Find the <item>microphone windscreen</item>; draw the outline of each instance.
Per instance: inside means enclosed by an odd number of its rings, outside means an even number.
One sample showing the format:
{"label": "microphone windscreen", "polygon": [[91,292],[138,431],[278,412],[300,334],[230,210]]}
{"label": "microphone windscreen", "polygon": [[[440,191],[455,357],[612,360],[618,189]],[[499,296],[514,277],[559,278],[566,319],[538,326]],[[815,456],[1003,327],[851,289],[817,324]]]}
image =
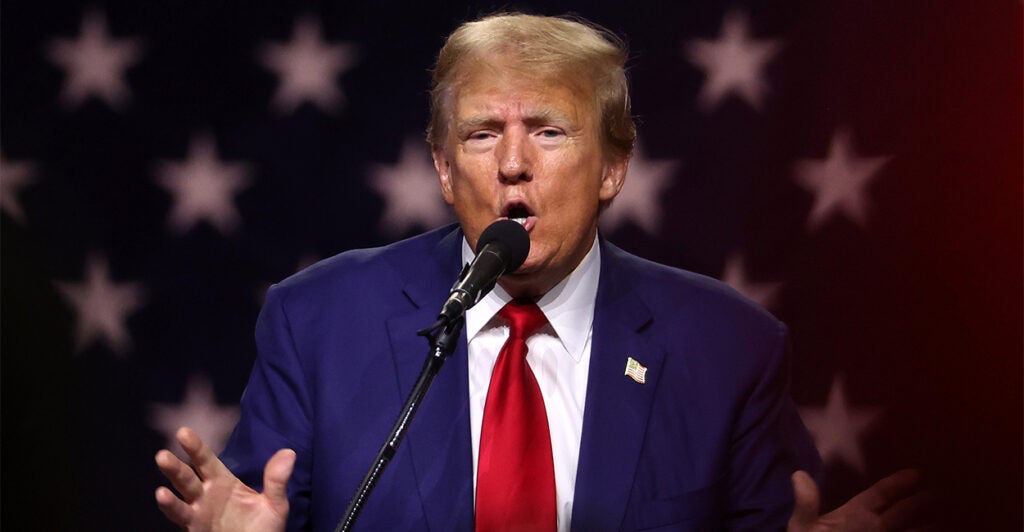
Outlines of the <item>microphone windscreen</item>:
{"label": "microphone windscreen", "polygon": [[476,252],[479,253],[488,243],[497,243],[503,250],[503,257],[506,262],[505,272],[512,272],[519,268],[528,256],[530,248],[530,241],[528,232],[520,223],[507,219],[503,219],[494,222],[485,229],[478,240]]}

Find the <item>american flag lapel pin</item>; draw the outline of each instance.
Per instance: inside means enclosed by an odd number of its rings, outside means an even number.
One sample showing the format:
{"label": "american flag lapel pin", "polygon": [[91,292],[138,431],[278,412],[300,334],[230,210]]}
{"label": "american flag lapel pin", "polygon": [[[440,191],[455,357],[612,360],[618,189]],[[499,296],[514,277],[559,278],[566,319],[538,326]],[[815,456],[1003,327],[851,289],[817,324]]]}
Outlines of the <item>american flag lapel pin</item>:
{"label": "american flag lapel pin", "polygon": [[632,357],[628,357],[624,374],[640,384],[645,384],[645,375],[647,371],[647,367],[644,366]]}

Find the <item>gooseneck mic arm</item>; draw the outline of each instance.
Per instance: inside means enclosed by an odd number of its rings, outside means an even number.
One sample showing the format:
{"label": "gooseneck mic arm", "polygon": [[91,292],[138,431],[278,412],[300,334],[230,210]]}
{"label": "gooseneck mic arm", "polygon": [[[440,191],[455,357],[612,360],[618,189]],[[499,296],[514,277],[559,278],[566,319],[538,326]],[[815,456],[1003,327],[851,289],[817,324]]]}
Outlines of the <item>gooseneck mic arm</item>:
{"label": "gooseneck mic arm", "polygon": [[416,334],[426,337],[430,345],[430,350],[423,367],[390,433],[380,449],[334,532],[347,532],[351,530],[375,485],[389,462],[395,455],[430,385],[444,362],[455,350],[465,322],[465,311],[474,305],[492,289],[497,279],[504,273],[514,271],[524,262],[529,250],[529,235],[519,223],[508,220],[498,220],[485,230],[478,242],[476,259],[465,267],[443,306],[435,323],[421,330]]}
{"label": "gooseneck mic arm", "polygon": [[417,334],[427,337],[431,344],[431,351],[391,431],[363,479],[355,495],[351,500],[342,518],[336,527],[335,532],[344,532],[351,531],[373,488],[391,459],[395,456],[399,445],[404,437],[429,387],[444,361],[455,349],[464,324],[464,317],[460,317],[451,323],[438,329],[424,329]]}

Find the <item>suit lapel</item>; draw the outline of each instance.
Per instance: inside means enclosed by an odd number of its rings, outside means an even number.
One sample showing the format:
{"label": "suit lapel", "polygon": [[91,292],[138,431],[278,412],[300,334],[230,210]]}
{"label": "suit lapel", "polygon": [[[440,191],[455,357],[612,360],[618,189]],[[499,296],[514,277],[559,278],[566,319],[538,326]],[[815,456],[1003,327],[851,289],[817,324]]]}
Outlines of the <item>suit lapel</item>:
{"label": "suit lapel", "polygon": [[[463,337],[454,353],[439,371],[419,408],[399,453],[409,452],[425,516],[431,530],[471,530],[473,521],[472,460],[468,399],[468,377],[466,341]],[[419,257],[408,259],[417,269],[403,289],[415,309],[389,319],[387,325],[396,369],[404,400],[414,384],[425,361],[429,347],[425,339],[415,332],[433,322],[459,270],[462,238],[462,231],[452,231],[436,246],[430,259],[426,261]]]}
{"label": "suit lapel", "polygon": [[[644,332],[653,318],[650,311],[633,289],[632,280],[625,270],[622,252],[602,241],[602,269],[595,310],[592,349],[580,453],[575,491],[572,524],[573,530],[597,530],[618,529],[624,516],[664,356],[663,350],[652,343]],[[647,368],[646,384],[640,384],[624,374],[628,356],[636,359]]]}

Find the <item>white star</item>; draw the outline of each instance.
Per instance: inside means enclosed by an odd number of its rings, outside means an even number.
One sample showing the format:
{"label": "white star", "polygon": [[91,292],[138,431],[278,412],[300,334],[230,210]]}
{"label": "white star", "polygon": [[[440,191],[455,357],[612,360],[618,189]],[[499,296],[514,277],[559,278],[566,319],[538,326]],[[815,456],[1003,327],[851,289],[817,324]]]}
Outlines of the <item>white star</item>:
{"label": "white star", "polygon": [[223,450],[239,416],[238,406],[218,406],[211,383],[208,378],[202,375],[197,375],[189,378],[185,396],[180,404],[155,403],[150,405],[149,423],[152,428],[162,433],[167,439],[166,447],[182,458],[187,458],[173,436],[181,426],[191,427],[216,454]]}
{"label": "white star", "polygon": [[750,40],[748,18],[743,12],[733,12],[725,17],[718,41],[698,39],[693,40],[684,46],[683,52],[690,61],[705,71],[707,78],[699,95],[700,106],[706,113],[717,107],[723,98],[732,93],[742,98],[756,110],[760,110],[767,87],[762,79],[764,68],[781,47],[781,40]]}
{"label": "white star", "polygon": [[102,12],[90,9],[83,16],[79,38],[75,40],[59,38],[53,39],[48,48],[48,53],[50,60],[65,69],[67,75],[61,95],[62,104],[69,108],[75,108],[91,96],[99,97],[115,110],[121,110],[130,98],[130,91],[124,80],[124,71],[141,58],[143,46],[138,39],[112,39],[108,34],[106,21]]}
{"label": "white star", "polygon": [[22,188],[34,182],[34,165],[28,162],[14,161],[8,160],[0,153],[0,210],[7,214],[11,219],[21,224],[25,224],[25,216],[19,200],[19,194]]}
{"label": "white star", "polygon": [[842,377],[837,375],[834,380],[828,397],[827,404],[823,407],[800,407],[800,414],[815,442],[824,463],[829,464],[840,459],[863,475],[866,467],[860,441],[867,428],[874,422],[881,412],[881,408],[856,408],[848,405],[843,386]]}
{"label": "white star", "polygon": [[849,131],[840,128],[833,137],[826,159],[810,159],[799,161],[795,167],[795,182],[815,195],[814,203],[807,222],[808,229],[816,229],[834,213],[841,212],[863,227],[867,222],[867,210],[866,187],[876,176],[880,168],[888,161],[889,157],[857,157],[853,150]]}
{"label": "white star", "polygon": [[356,58],[355,46],[350,44],[327,45],[322,39],[319,20],[314,17],[301,17],[295,22],[291,41],[286,44],[267,44],[261,47],[258,55],[263,66],[279,75],[280,85],[271,104],[279,113],[286,114],[292,112],[304,101],[309,101],[328,112],[340,109],[344,104],[344,95],[336,85],[336,78],[354,65]]}
{"label": "white star", "polygon": [[449,223],[453,218],[441,194],[436,171],[431,162],[426,143],[421,140],[410,138],[404,142],[398,163],[391,165],[375,164],[370,169],[371,176],[370,184],[381,196],[385,204],[385,211],[380,220],[380,231],[393,236],[402,236],[411,228],[430,229]]}
{"label": "white star", "polygon": [[603,230],[610,232],[620,228],[628,219],[650,234],[657,234],[662,214],[660,200],[662,194],[670,184],[673,175],[680,163],[674,160],[655,160],[646,158],[641,147],[638,143],[631,159],[623,188],[610,205],[601,215],[600,222]]}
{"label": "white star", "polygon": [[241,163],[223,163],[218,159],[216,145],[211,135],[205,134],[192,137],[187,159],[182,162],[161,161],[157,167],[157,182],[173,196],[174,203],[168,218],[168,226],[178,234],[185,233],[204,219],[226,236],[239,226],[240,217],[233,203],[235,194],[249,186],[251,181],[248,175],[248,165]]}
{"label": "white star", "polygon": [[738,253],[728,257],[721,279],[748,298],[769,309],[774,305],[777,293],[782,284],[778,282],[756,282],[747,278],[744,256]]}
{"label": "white star", "polygon": [[145,297],[141,283],[114,283],[110,277],[107,259],[98,255],[92,255],[87,259],[83,282],[78,283],[55,282],[57,289],[76,312],[77,316],[75,335],[75,352],[80,352],[95,340],[102,340],[117,354],[122,356],[130,350],[132,342],[126,327],[126,318],[143,306]]}

